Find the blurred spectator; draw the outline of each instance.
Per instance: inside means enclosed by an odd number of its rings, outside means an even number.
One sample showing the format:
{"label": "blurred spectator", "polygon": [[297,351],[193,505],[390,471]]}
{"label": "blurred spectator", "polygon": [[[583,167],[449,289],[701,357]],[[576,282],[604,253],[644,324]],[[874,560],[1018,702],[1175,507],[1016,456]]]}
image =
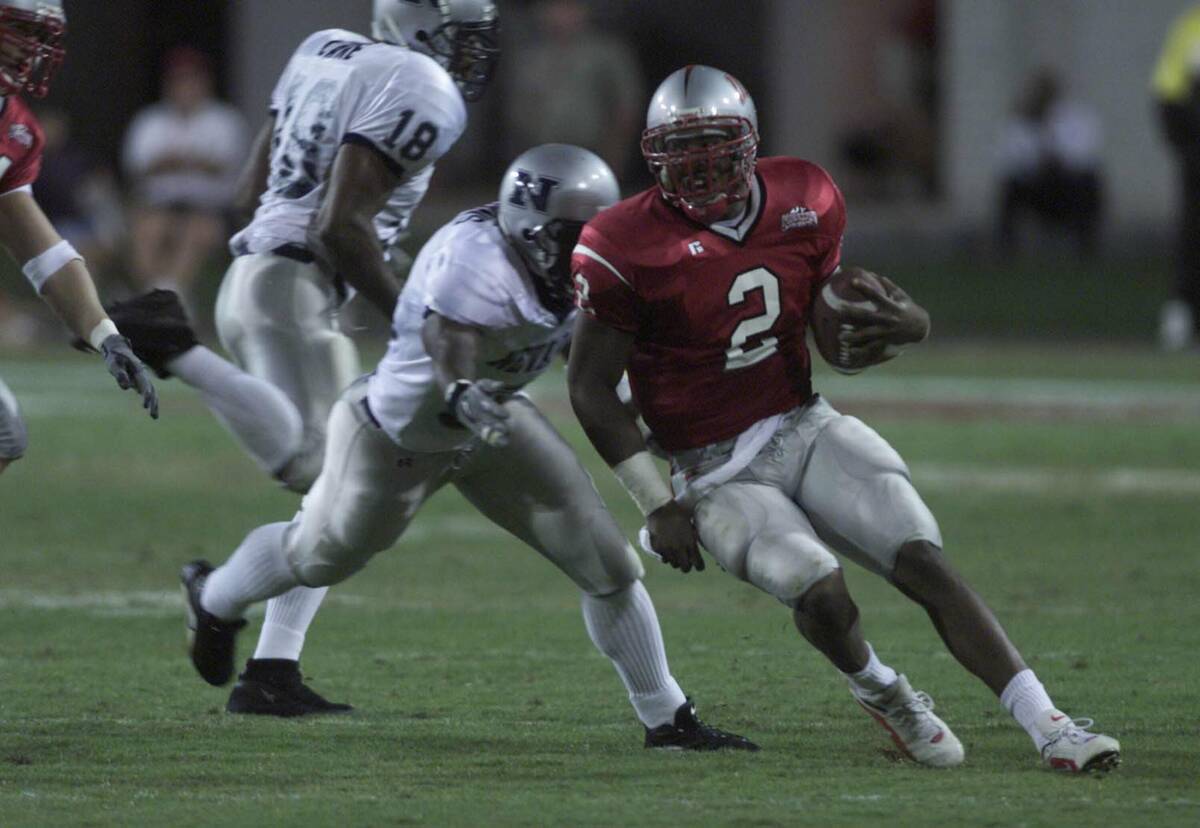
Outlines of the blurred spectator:
{"label": "blurred spectator", "polygon": [[113,171],[99,164],[80,146],[72,141],[70,116],[64,111],[53,107],[38,107],[37,114],[44,132],[45,140],[41,174],[33,186],[35,199],[62,236],[71,243],[86,259],[93,273],[104,271],[112,263],[125,232],[122,204]]}
{"label": "blurred spectator", "polygon": [[1159,340],[1164,350],[1181,350],[1195,343],[1197,323],[1200,318],[1200,4],[1186,12],[1176,21],[1168,35],[1153,78],[1152,86],[1167,140],[1179,161],[1183,201],[1180,213],[1177,283],[1174,297],[1164,304],[1160,317]]}
{"label": "blurred spectator", "polygon": [[869,50],[874,58],[871,104],[859,107],[867,113],[859,116],[858,122],[840,136],[840,155],[849,168],[845,184],[851,192],[864,198],[886,200],[916,196],[931,198],[938,192],[937,136],[937,10],[935,0],[911,0],[895,6],[886,25],[872,42]]}
{"label": "blurred spectator", "polygon": [[189,48],[179,48],[168,54],[163,77],[163,102],[150,106],[136,116],[126,135],[123,164],[133,188],[135,207],[132,224],[133,286],[138,291],[157,286],[170,287],[185,297],[207,257],[224,244],[226,233],[225,214],[231,207],[235,182],[247,149],[247,131],[243,119],[232,107],[215,99],[213,75],[207,57]]}
{"label": "blurred spectator", "polygon": [[538,144],[553,142],[576,144],[598,153],[621,178],[637,145],[647,104],[640,67],[631,46],[616,37],[594,29],[588,4],[582,0],[541,0],[536,7],[540,38],[522,51],[509,78],[509,135],[517,144],[514,153]]}
{"label": "blurred spectator", "polygon": [[1019,221],[1023,216],[1031,215],[1045,224],[1068,231],[1082,255],[1091,256],[1095,253],[1102,220],[1103,188],[1100,152],[1101,132],[1098,117],[1088,105],[1064,97],[1058,79],[1051,71],[1043,70],[1031,78],[1011,120],[1003,128],[1000,143],[1000,174],[999,237],[1002,253],[1015,253]]}

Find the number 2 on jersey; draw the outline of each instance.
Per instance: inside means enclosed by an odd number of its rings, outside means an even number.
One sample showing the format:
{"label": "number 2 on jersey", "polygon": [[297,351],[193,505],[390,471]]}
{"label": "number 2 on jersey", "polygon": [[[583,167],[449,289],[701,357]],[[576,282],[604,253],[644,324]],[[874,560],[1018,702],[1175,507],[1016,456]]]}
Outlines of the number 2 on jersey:
{"label": "number 2 on jersey", "polygon": [[761,342],[747,350],[745,346],[750,339],[771,329],[781,312],[778,277],[765,267],[759,267],[737,275],[731,286],[727,298],[731,307],[743,304],[750,293],[756,290],[762,291],[764,309],[762,314],[742,320],[734,330],[726,354],[725,370],[730,371],[749,367],[776,353],[778,346],[778,337],[765,337]]}

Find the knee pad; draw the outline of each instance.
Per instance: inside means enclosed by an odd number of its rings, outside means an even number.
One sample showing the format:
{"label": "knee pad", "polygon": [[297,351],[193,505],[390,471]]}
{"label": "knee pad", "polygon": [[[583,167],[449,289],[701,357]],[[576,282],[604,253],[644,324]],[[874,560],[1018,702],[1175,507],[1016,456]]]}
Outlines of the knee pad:
{"label": "knee pad", "polygon": [[587,530],[584,537],[579,538],[578,560],[567,573],[583,591],[593,596],[606,596],[624,590],[644,577],[645,572],[641,560],[605,508],[592,514],[587,522]]}
{"label": "knee pad", "polygon": [[310,432],[306,434],[300,449],[286,464],[275,472],[274,476],[288,489],[299,494],[306,494],[321,473],[325,451],[325,433],[315,434]]}
{"label": "knee pad", "polygon": [[835,556],[807,536],[792,532],[763,532],[751,542],[747,551],[745,579],[786,605],[795,608],[803,596],[817,583],[841,568]]}
{"label": "knee pad", "polygon": [[314,588],[333,585],[345,580],[363,568],[378,550],[367,550],[355,547],[323,533],[314,543],[291,543],[291,532],[285,547],[290,566],[299,581],[306,586]]}
{"label": "knee pad", "polygon": [[11,461],[18,459],[23,456],[28,446],[28,434],[19,407],[15,398],[4,383],[0,380],[0,459]]}

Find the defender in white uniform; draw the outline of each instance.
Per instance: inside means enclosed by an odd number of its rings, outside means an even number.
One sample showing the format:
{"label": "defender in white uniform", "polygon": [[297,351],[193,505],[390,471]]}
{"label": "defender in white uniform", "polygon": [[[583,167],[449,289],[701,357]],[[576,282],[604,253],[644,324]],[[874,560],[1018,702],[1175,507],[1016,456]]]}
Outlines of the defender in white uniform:
{"label": "defender in white uniform", "polygon": [[397,541],[423,502],[440,487],[451,482],[489,519],[533,547],[570,577],[582,591],[585,622],[596,646],[613,660],[646,731],[647,747],[755,749],[748,740],[702,725],[668,669],[656,615],[641,581],[642,564],[607,510],[574,453],[520,389],[540,374],[567,343],[574,316],[570,293],[569,256],[585,221],[619,198],[617,182],[603,161],[585,149],[549,144],[523,154],[506,173],[500,203],[467,212],[439,231],[420,252],[396,310],[392,343],[375,372],[350,387],[333,407],[325,467],[293,521],[256,528],[221,569],[199,560],[185,567],[182,576],[188,598],[193,664],[209,683],[223,684],[232,674],[234,639],[248,605],[301,584],[323,586],[344,580]]}
{"label": "defender in white uniform", "polygon": [[[325,428],[333,402],[360,371],[358,352],[336,322],[340,307],[356,291],[390,319],[398,296],[396,273],[407,257],[397,246],[428,187],[434,163],[455,143],[467,123],[465,102],[479,98],[491,77],[497,57],[497,9],[492,0],[375,0],[374,39],[336,28],[308,36],[291,58],[272,94],[269,120],[260,133],[242,179],[243,202],[258,205],[249,224],[230,241],[235,258],[222,285],[216,307],[218,334],[237,366],[198,345],[174,293],[158,290],[113,308],[114,317],[128,325],[136,351],[164,376],[175,375],[201,391],[207,404],[262,468],[299,493],[307,491],[320,471],[325,449]],[[346,709],[326,702],[302,684],[297,664],[304,637],[325,591],[300,589],[269,605],[258,650],[226,707],[232,712],[290,715]]]}

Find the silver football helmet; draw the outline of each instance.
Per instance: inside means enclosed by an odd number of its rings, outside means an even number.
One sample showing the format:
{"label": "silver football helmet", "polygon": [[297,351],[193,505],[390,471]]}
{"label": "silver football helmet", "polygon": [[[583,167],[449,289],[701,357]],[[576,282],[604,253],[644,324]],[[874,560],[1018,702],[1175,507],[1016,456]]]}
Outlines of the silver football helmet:
{"label": "silver football helmet", "polygon": [[37,98],[48,94],[50,81],[65,56],[64,41],[66,22],[61,0],[0,0],[0,95],[24,92]]}
{"label": "silver football helmet", "polygon": [[493,77],[500,52],[498,39],[499,19],[496,3],[491,0],[374,0],[373,35],[377,39],[404,46],[433,57],[454,78],[466,100],[477,101]]}
{"label": "silver football helmet", "polygon": [[612,171],[600,157],[580,147],[561,144],[545,144],[527,151],[514,160],[504,175],[499,194],[498,222],[501,230],[540,282],[539,293],[546,307],[556,313],[564,312],[572,303],[570,258],[585,223],[602,210],[616,203],[620,198],[619,185]]}
{"label": "silver football helmet", "polygon": [[759,139],[755,105],[745,87],[730,74],[708,66],[690,65],[674,72],[661,83],[652,97],[641,144],[642,152],[665,198],[696,220],[707,223],[719,220],[735,205],[748,197],[756,161]]}

